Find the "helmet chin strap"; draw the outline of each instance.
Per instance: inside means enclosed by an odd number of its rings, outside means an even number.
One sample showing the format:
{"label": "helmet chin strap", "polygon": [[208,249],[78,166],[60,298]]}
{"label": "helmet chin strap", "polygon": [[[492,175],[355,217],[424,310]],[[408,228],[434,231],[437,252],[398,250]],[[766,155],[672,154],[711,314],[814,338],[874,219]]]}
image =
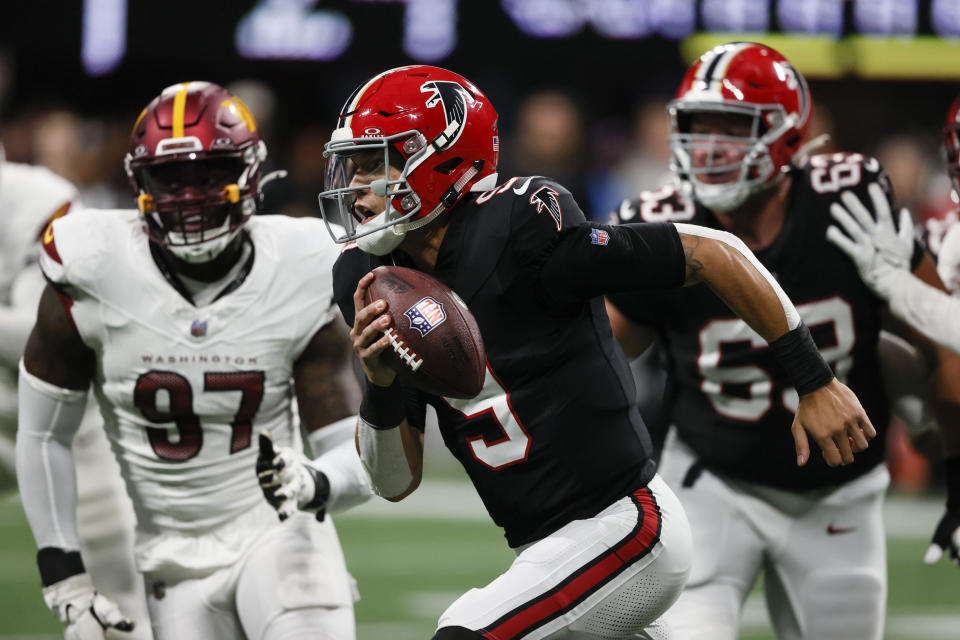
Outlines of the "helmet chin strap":
{"label": "helmet chin strap", "polygon": [[[405,236],[405,231],[401,231],[395,228],[399,225],[393,225],[356,238],[357,247],[366,253],[382,256],[391,252],[401,244]],[[393,210],[388,203],[388,208],[368,221],[357,226],[357,231],[362,233],[365,227],[376,227],[385,223],[388,211]]]}
{"label": "helmet chin strap", "polygon": [[[239,233],[242,227],[238,227],[231,231],[223,233],[210,240],[193,244],[183,244],[183,234],[175,232],[168,232],[167,237],[169,242],[164,248],[177,258],[185,262],[194,264],[199,263],[210,262],[220,255]],[[230,225],[229,216],[220,229],[225,229]]]}
{"label": "helmet chin strap", "polygon": [[712,185],[705,184],[695,179],[693,179],[693,190],[696,200],[709,209],[716,212],[725,213],[737,208],[748,198],[750,190],[745,183]]}

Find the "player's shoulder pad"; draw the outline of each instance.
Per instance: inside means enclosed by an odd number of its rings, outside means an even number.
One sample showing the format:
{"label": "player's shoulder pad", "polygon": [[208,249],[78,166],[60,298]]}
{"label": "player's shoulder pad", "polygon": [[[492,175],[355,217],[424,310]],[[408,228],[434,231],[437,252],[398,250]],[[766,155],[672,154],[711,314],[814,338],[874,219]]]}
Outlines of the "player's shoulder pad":
{"label": "player's shoulder pad", "polygon": [[867,189],[870,183],[878,182],[887,195],[889,200],[893,201],[893,192],[890,180],[879,161],[874,157],[858,153],[838,152],[834,153],[811,155],[795,168],[794,179],[800,183],[800,187],[810,189],[820,197],[831,201],[839,199],[841,193],[848,190],[853,192],[864,201],[870,201]]}
{"label": "player's shoulder pad", "polygon": [[659,189],[644,191],[635,199],[623,201],[618,209],[610,214],[610,224],[642,222],[688,222],[696,216],[696,209],[694,200],[687,194],[678,189],[673,185],[665,185]]}
{"label": "player's shoulder pad", "polygon": [[18,196],[35,198],[44,200],[73,201],[78,199],[78,190],[70,181],[56,173],[46,167],[12,162],[4,162],[0,175],[6,187],[13,187],[17,189]]}
{"label": "player's shoulder pad", "polygon": [[126,273],[125,269],[118,262],[139,235],[143,235],[140,214],[137,210],[107,210],[82,208],[52,220],[42,232],[40,266],[45,277],[52,283],[90,289],[103,273]]}
{"label": "player's shoulder pad", "polygon": [[328,305],[333,295],[333,266],[339,254],[339,248],[333,240],[322,220],[317,218],[297,218],[276,214],[255,216],[248,221],[246,227],[253,241],[257,254],[257,260],[264,260],[275,274],[270,294],[278,300],[290,300],[290,308],[302,308],[307,305]]}
{"label": "player's shoulder pad", "polygon": [[259,252],[268,252],[276,256],[278,260],[289,262],[319,262],[333,264],[340,250],[331,237],[324,222],[320,218],[304,217],[292,217],[280,214],[254,216],[247,222],[247,228],[253,238]]}
{"label": "player's shoulder pad", "polygon": [[[511,178],[495,188],[480,194],[475,200],[476,205],[484,205],[489,202],[496,205],[507,205],[504,209],[511,219],[511,227],[515,230],[522,227],[549,227],[559,233],[565,228],[582,223],[586,218],[568,190],[556,181],[542,176],[525,176]],[[499,206],[494,206],[496,210],[501,210]]]}

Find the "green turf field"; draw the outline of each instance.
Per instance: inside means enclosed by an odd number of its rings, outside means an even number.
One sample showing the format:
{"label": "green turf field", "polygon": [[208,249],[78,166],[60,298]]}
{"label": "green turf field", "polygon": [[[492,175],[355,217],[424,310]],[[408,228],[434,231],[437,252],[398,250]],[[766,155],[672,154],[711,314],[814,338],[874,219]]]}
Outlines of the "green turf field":
{"label": "green turf field", "polygon": [[[455,478],[430,478],[409,500],[399,504],[372,503],[336,518],[349,566],[359,584],[362,597],[356,608],[359,640],[428,640],[437,617],[463,590],[481,585],[502,571],[512,558],[498,530],[477,510],[481,508],[471,488]],[[888,500],[887,517],[889,536],[890,594],[886,639],[895,640],[942,640],[960,638],[960,570],[949,564],[928,568],[920,561],[926,546],[926,532],[940,515],[938,500],[892,497]],[[33,543],[18,500],[10,496],[0,500],[0,640],[55,638],[59,626],[43,606],[35,568]],[[746,605],[742,640],[772,639],[760,596],[754,595]]]}

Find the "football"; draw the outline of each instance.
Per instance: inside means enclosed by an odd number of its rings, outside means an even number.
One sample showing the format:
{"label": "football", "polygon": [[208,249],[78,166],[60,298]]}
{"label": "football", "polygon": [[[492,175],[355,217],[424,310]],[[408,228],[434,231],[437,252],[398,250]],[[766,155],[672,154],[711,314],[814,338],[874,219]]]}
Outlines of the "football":
{"label": "football", "polygon": [[366,304],[381,298],[386,301],[392,322],[386,333],[392,346],[385,359],[403,381],[429,393],[452,398],[473,398],[480,392],[485,378],[486,358],[483,342],[476,320],[464,302],[448,287],[429,275],[414,269],[392,266],[380,266],[373,271],[375,278],[366,291]]}

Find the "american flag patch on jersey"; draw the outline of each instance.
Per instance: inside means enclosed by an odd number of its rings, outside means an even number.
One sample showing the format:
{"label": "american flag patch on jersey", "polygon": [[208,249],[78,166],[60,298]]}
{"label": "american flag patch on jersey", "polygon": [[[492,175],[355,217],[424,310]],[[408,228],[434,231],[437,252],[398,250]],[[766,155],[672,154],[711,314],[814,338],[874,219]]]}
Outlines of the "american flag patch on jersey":
{"label": "american flag patch on jersey", "polygon": [[446,320],[446,314],[443,305],[431,297],[428,296],[423,298],[403,313],[410,321],[410,327],[417,330],[423,336],[424,336]]}
{"label": "american flag patch on jersey", "polygon": [[591,244],[597,245],[604,246],[608,244],[609,240],[609,236],[608,232],[594,227],[591,231]]}
{"label": "american flag patch on jersey", "polygon": [[207,333],[207,321],[194,320],[191,324],[190,328],[190,332],[191,336],[196,337],[204,337]]}
{"label": "american flag patch on jersey", "polygon": [[492,147],[494,152],[498,152],[499,150],[499,137],[495,134],[492,139]]}

